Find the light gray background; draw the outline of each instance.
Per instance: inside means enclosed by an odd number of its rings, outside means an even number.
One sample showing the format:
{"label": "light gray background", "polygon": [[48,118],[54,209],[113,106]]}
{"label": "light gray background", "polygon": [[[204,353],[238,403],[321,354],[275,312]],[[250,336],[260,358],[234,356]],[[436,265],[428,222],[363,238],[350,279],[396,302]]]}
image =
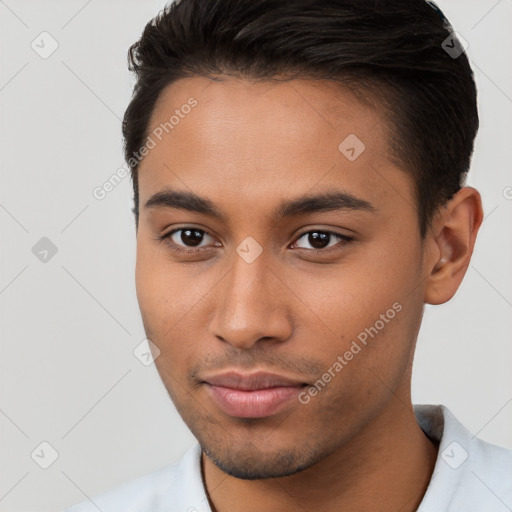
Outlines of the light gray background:
{"label": "light gray background", "polygon": [[[126,55],[129,45],[138,39],[146,22],[164,5],[165,1],[106,0],[62,0],[58,1],[0,0],[0,170],[0,227],[1,231],[0,292],[1,329],[0,362],[0,511],[56,511],[179,458],[194,440],[174,409],[153,366],[144,366],[132,353],[144,338],[134,287],[135,241],[131,183],[128,177],[100,202],[91,193],[123,165],[120,120],[129,101],[133,81],[127,70]],[[454,299],[444,306],[427,307],[417,349],[413,387],[413,403],[445,403],[471,431],[485,440],[512,448],[512,222],[512,76],[510,64],[512,57],[512,0],[439,0],[439,4],[456,29],[469,43],[468,51],[478,82],[481,123],[469,183],[482,191],[486,215],[468,275]],[[30,456],[43,440],[51,444],[60,456],[47,470],[41,468]],[[60,47],[44,60],[30,46],[43,30],[49,32]],[[59,251],[44,264],[31,251],[40,238],[48,237]]]}

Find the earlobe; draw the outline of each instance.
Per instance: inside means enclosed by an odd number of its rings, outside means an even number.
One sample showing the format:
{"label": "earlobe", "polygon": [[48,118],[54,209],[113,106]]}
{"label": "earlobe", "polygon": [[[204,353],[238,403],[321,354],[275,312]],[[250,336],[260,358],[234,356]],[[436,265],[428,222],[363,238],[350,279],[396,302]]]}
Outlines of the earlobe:
{"label": "earlobe", "polygon": [[425,289],[424,302],[433,305],[445,303],[453,297],[460,285],[469,265],[477,234],[483,219],[481,197],[478,191],[471,187],[464,187],[455,194],[439,213],[432,228],[431,241],[436,247],[434,261],[427,261],[427,270],[428,274]]}

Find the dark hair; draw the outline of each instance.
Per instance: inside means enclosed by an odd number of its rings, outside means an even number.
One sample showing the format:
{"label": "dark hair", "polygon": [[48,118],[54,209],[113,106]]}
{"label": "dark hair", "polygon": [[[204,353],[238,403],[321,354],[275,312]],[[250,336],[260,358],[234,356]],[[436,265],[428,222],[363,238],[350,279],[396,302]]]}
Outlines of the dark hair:
{"label": "dark hair", "polygon": [[462,187],[470,164],[474,141],[479,125],[474,77],[466,55],[452,28],[440,10],[430,2],[418,0],[179,0],[169,4],[147,24],[140,39],[130,47],[128,54],[129,70],[136,74],[133,96],[124,116],[123,129],[125,158],[131,170],[134,189],[134,212],[138,226],[138,158],[134,158],[148,137],[148,124],[159,95],[166,86],[181,78],[196,76],[234,76],[258,80],[305,78],[333,80],[355,92],[362,101],[372,101],[383,110],[389,123],[391,153],[404,170],[412,173],[415,178],[420,230],[423,238],[435,213]]}

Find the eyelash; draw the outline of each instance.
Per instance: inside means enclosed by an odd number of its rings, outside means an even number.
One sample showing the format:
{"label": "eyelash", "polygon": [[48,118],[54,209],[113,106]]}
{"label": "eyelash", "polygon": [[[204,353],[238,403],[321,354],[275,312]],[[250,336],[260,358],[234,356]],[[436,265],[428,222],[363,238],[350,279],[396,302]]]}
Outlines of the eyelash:
{"label": "eyelash", "polygon": [[[195,254],[205,250],[211,249],[211,247],[193,248],[184,248],[178,245],[171,240],[172,235],[178,232],[187,230],[199,232],[211,236],[213,236],[205,230],[187,226],[178,228],[162,235],[157,235],[157,240],[161,242],[166,242],[172,250],[180,253]],[[328,230],[313,229],[302,233],[294,240],[293,245],[304,236],[313,233],[323,233],[338,238],[340,241],[342,246],[354,241],[352,237]],[[310,249],[298,248],[309,252],[324,253],[328,253],[334,250],[339,250],[338,243],[334,246],[321,249]]]}

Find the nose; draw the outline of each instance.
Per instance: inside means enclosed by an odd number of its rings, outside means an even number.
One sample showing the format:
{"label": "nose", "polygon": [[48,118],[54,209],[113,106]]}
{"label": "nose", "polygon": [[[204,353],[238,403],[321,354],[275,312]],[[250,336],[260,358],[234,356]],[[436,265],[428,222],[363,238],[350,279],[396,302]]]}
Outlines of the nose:
{"label": "nose", "polygon": [[210,325],[211,333],[218,339],[238,348],[249,349],[259,342],[283,342],[291,336],[293,328],[290,311],[287,303],[293,295],[277,276],[277,272],[270,269],[263,256],[258,257],[255,261],[248,263],[236,255],[234,264],[217,288],[215,311]]}

